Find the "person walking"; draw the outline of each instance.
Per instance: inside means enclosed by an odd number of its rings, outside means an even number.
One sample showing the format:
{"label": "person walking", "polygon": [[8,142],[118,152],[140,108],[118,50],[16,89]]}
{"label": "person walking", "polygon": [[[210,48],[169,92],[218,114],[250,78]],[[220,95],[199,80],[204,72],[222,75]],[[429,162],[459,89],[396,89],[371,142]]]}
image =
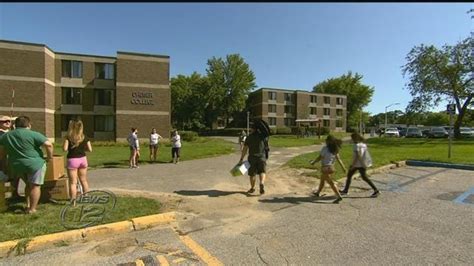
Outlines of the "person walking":
{"label": "person walking", "polygon": [[152,128],[152,129],[149,140],[150,140],[149,148],[150,150],[150,162],[151,162],[153,158],[153,161],[156,161],[156,159],[158,151],[158,144],[160,139],[162,139],[162,138],[157,132],[155,128]]}
{"label": "person walking", "polygon": [[351,138],[354,144],[353,147],[353,156],[352,163],[347,174],[347,177],[344,189],[340,191],[340,195],[347,195],[351,184],[353,174],[357,171],[359,171],[360,175],[365,182],[369,184],[369,185],[374,191],[370,196],[374,198],[378,196],[380,192],[371,180],[367,177],[367,167],[371,167],[372,161],[367,146],[364,142],[366,141],[360,134],[356,133],[352,133]]}
{"label": "person walking", "polygon": [[[27,203],[26,214],[36,213],[41,193],[41,187],[44,183],[46,168],[46,162],[53,158],[53,145],[44,135],[38,132],[31,130],[31,121],[29,117],[25,116],[19,116],[15,121],[15,129],[4,134],[0,138],[0,150],[5,149],[13,175],[18,175],[26,182],[26,193]],[[47,154],[46,161],[43,157],[42,147],[46,149]],[[0,152],[1,155],[5,152]]]}
{"label": "person walking", "polygon": [[244,130],[242,130],[239,136],[240,151],[242,151],[244,146],[245,140],[247,136],[247,135]]}
{"label": "person walking", "polygon": [[138,129],[136,128],[131,128],[131,131],[127,139],[129,144],[130,151],[129,164],[129,168],[138,168],[138,159],[140,155],[140,152],[138,136]]}
{"label": "person walking", "polygon": [[87,136],[84,135],[83,130],[83,123],[79,120],[71,120],[69,122],[67,134],[63,143],[63,151],[67,152],[67,171],[69,179],[69,188],[72,206],[76,204],[77,192],[77,185],[79,180],[83,193],[89,192],[89,188],[87,176],[88,160],[87,162],[86,152],[92,152],[92,148],[91,143]]}
{"label": "person walking", "polygon": [[341,195],[335,184],[331,178],[331,176],[335,171],[334,165],[336,160],[340,165],[346,173],[346,169],[340,158],[339,154],[340,148],[341,150],[342,141],[330,135],[326,138],[326,144],[321,150],[319,156],[314,160],[310,162],[313,166],[316,162],[321,161],[321,176],[320,183],[318,189],[314,193],[315,197],[319,197],[321,192],[323,189],[326,181],[332,189],[338,198],[332,202],[338,204],[342,199]]}
{"label": "person walking", "polygon": [[173,163],[177,164],[179,162],[180,158],[180,150],[182,145],[180,136],[177,130],[174,130],[172,133],[171,144],[172,142],[172,148],[171,153],[172,151],[172,157]]}
{"label": "person walking", "polygon": [[248,151],[248,155],[247,159],[250,165],[248,172],[250,184],[250,189],[246,192],[250,194],[255,192],[256,176],[258,173],[260,182],[259,189],[260,194],[265,194],[266,167],[265,138],[258,129],[257,122],[253,122],[250,127],[250,133],[245,140],[244,147],[241,153],[241,157],[238,164],[242,164],[244,159]]}

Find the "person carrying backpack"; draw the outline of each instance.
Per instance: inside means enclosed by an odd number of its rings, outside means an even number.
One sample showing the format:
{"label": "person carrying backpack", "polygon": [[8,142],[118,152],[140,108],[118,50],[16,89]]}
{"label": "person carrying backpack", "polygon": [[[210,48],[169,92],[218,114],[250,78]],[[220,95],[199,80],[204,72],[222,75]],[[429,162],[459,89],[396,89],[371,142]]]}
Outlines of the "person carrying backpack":
{"label": "person carrying backpack", "polygon": [[353,174],[357,171],[359,171],[360,175],[364,181],[368,183],[369,185],[374,191],[371,196],[371,197],[375,198],[381,193],[368,177],[366,172],[368,167],[372,166],[372,160],[366,144],[364,142],[364,138],[360,134],[356,133],[352,133],[351,138],[354,143],[353,150],[353,158],[352,163],[347,174],[346,183],[344,189],[340,191],[340,195],[347,195],[351,184]]}

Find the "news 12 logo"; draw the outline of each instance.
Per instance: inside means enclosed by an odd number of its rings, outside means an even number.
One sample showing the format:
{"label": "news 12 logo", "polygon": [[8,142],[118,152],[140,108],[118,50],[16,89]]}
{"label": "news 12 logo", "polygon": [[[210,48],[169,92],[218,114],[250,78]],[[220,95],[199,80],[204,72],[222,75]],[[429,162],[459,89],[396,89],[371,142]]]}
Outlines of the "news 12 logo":
{"label": "news 12 logo", "polygon": [[107,213],[111,212],[115,208],[116,202],[116,198],[115,194],[109,191],[97,190],[92,190],[78,197],[75,205],[68,205],[63,208],[60,215],[61,219],[61,224],[67,229],[77,229],[84,228],[102,223]]}

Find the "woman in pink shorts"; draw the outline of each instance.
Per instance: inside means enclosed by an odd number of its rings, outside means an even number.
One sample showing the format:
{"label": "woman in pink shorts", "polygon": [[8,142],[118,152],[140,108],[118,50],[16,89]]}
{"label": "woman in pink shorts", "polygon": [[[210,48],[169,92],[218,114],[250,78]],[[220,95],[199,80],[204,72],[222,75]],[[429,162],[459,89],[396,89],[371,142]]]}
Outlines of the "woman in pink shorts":
{"label": "woman in pink shorts", "polygon": [[86,155],[86,151],[91,152],[92,148],[90,141],[83,133],[83,123],[79,120],[71,120],[69,123],[67,135],[63,144],[63,150],[68,152],[67,155],[67,168],[70,186],[71,203],[75,205],[77,194],[77,186],[78,178],[84,194],[89,191],[89,187],[87,179],[87,170],[88,164]]}

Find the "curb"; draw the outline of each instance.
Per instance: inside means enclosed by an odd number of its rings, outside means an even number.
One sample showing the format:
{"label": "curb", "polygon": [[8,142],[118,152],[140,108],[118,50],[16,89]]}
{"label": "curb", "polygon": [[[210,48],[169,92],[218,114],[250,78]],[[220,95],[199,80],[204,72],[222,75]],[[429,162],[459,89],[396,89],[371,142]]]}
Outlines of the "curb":
{"label": "curb", "polygon": [[66,245],[72,242],[85,241],[100,238],[109,235],[114,235],[118,233],[123,233],[148,229],[161,224],[170,223],[176,220],[176,212],[167,212],[169,213],[158,214],[134,218],[129,220],[85,228],[38,236],[31,238],[20,239],[0,242],[0,258],[8,257],[12,254],[25,254],[31,252],[38,251],[49,247],[56,246]]}
{"label": "curb", "polygon": [[445,163],[435,162],[423,161],[411,160],[407,160],[406,163],[407,165],[414,166],[434,167],[449,168],[453,169],[468,170],[474,171],[474,165],[459,164]]}
{"label": "curb", "polygon": [[[406,161],[392,161],[392,163],[373,169],[368,169],[366,173],[369,175],[374,174],[385,172],[389,171],[389,170],[401,167],[408,165]],[[353,178],[360,178],[360,174],[361,173],[357,172],[353,175]]]}

